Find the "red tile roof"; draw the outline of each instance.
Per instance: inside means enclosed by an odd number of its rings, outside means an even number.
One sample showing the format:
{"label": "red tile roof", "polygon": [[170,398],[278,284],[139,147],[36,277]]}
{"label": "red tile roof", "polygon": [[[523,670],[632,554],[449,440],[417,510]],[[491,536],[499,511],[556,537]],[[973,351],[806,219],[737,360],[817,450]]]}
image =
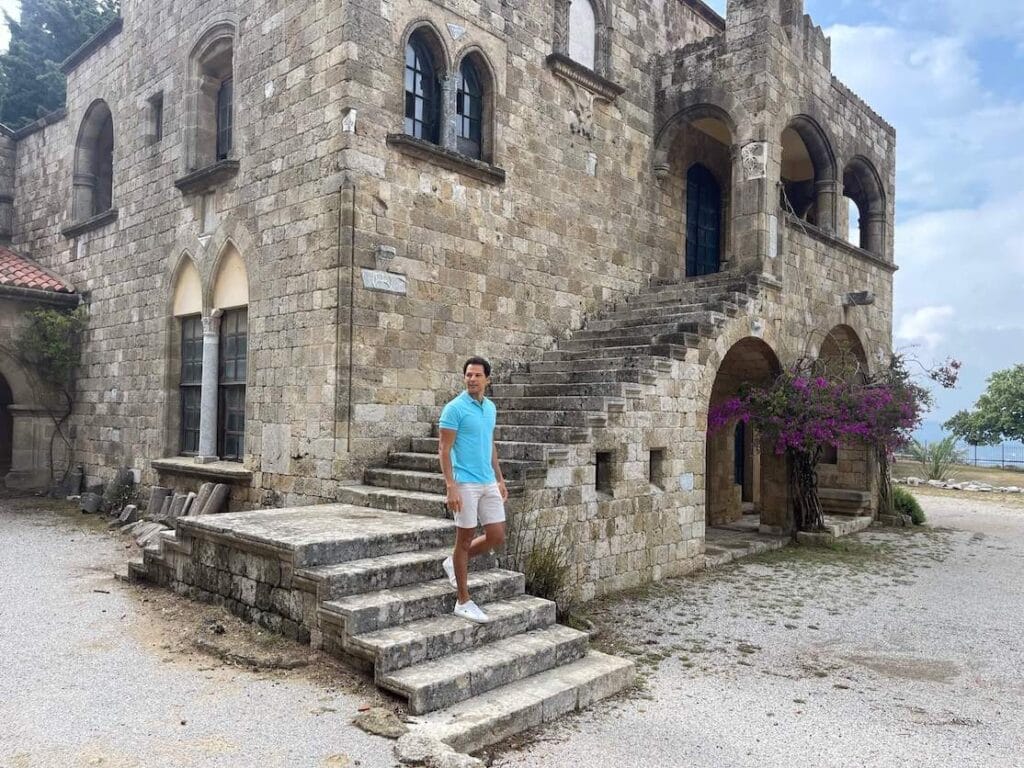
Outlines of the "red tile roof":
{"label": "red tile roof", "polygon": [[8,286],[61,293],[74,293],[74,288],[33,261],[5,247],[0,246],[0,287]]}

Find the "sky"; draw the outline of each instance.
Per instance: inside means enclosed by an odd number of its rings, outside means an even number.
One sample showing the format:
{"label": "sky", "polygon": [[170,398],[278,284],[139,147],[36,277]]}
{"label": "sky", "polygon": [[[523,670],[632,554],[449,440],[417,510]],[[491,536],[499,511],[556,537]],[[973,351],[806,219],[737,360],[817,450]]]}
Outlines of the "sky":
{"label": "sky", "polygon": [[[1024,182],[1024,15],[1017,0],[806,0],[806,9],[832,39],[832,71],[897,129],[896,261],[900,268],[895,277],[894,344],[930,364],[952,356],[963,363],[959,388],[936,393],[937,407],[928,420],[941,422],[960,409],[969,408],[984,390],[990,373],[1024,362]],[[0,8],[17,15],[17,0],[0,0]],[[0,24],[0,50],[7,47],[7,26]],[[709,4],[722,14],[727,0],[710,0]]]}
{"label": "sky", "polygon": [[[15,19],[19,18],[20,14],[20,3],[16,0],[0,0],[0,11],[8,13]],[[6,51],[9,40],[9,33],[2,13],[0,13],[0,51]]]}
{"label": "sky", "polygon": [[[897,129],[897,163],[895,255],[894,344],[930,364],[952,356],[964,363],[957,390],[936,392],[937,405],[927,420],[941,423],[959,409],[971,408],[992,372],[1024,362],[1024,182],[1024,18],[1020,0],[806,0],[805,9],[832,40],[832,71]],[[725,11],[725,0],[712,0],[709,4],[721,13]]]}

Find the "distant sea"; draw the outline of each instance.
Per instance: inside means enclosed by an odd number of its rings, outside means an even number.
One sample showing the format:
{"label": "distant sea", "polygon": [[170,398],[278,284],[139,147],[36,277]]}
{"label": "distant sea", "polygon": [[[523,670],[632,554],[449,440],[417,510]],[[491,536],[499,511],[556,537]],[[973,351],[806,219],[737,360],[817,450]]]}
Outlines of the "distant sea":
{"label": "distant sea", "polygon": [[[964,443],[959,446],[970,464],[988,465],[1013,464],[1019,466],[1024,466],[1024,443],[1014,442],[1005,443],[988,446],[970,446]],[[929,422],[925,421],[915,433],[913,437],[922,442],[934,442],[940,440],[948,434],[942,427],[940,422]]]}

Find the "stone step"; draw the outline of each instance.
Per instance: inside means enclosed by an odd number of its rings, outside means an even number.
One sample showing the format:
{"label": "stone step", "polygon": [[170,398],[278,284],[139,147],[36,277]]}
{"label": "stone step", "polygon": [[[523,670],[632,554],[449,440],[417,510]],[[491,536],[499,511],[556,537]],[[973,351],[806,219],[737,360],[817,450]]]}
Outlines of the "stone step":
{"label": "stone step", "polygon": [[666,343],[604,348],[571,352],[556,350],[544,352],[544,360],[530,364],[530,370],[538,372],[563,371],[601,370],[614,371],[623,367],[647,365],[647,360],[658,357],[684,359],[687,347],[675,344]]}
{"label": "stone step", "polygon": [[492,386],[494,400],[500,404],[508,398],[526,397],[531,398],[579,397],[583,398],[598,397],[608,397],[617,399],[639,397],[647,392],[647,385],[612,381],[601,382],[557,383],[504,384]]}
{"label": "stone step", "polygon": [[[546,462],[548,451],[552,448],[551,444],[526,442],[495,441],[499,457],[503,467],[507,461],[520,461],[531,467],[542,466]],[[411,445],[413,450],[422,453],[431,453],[437,461],[439,446],[439,437],[416,437],[412,439]],[[528,474],[532,474],[532,470],[528,470]]]}
{"label": "stone step", "polygon": [[674,306],[669,312],[662,311],[654,312],[643,310],[619,310],[599,317],[588,322],[584,329],[574,333],[572,338],[586,338],[608,333],[627,328],[640,328],[647,326],[689,321],[697,317],[707,309],[706,303]]}
{"label": "stone step", "polygon": [[695,336],[717,333],[718,327],[713,321],[691,322],[663,326],[657,334],[644,333],[640,334],[617,334],[597,339],[567,340],[559,343],[557,351],[570,353],[591,352],[608,349],[618,349],[624,347],[642,347],[662,343],[666,339],[672,339],[687,346],[694,346],[700,341]]}
{"label": "stone step", "polygon": [[[396,452],[389,455],[386,467],[393,469],[440,473],[440,464],[436,446],[436,438],[432,438],[435,442],[435,450],[431,452]],[[502,470],[506,479],[519,479],[532,475],[531,471],[541,465],[538,461],[522,461],[509,458],[502,460]]]}
{"label": "stone step", "polygon": [[588,442],[590,438],[590,432],[589,428],[569,426],[540,426],[508,425],[499,423],[495,430],[495,439],[499,441],[506,441],[526,443],[540,443],[564,445],[569,444],[576,444]]}
{"label": "stone step", "polygon": [[367,485],[441,495],[446,493],[445,479],[438,469],[431,471],[420,471],[400,469],[395,469],[387,467],[370,467],[364,473],[364,480]]}
{"label": "stone step", "polygon": [[341,503],[295,508],[273,509],[179,518],[177,537],[182,546],[190,546],[190,541],[208,539],[221,546],[243,553],[249,552],[265,558],[270,556],[293,564],[295,569],[383,556],[403,552],[449,546],[454,538],[454,522]]}
{"label": "stone step", "polygon": [[339,500],[362,506],[408,514],[441,518],[449,518],[445,503],[446,499],[444,494],[420,492],[366,485],[342,486],[337,493]]}
{"label": "stone step", "polygon": [[494,689],[562,665],[573,663],[587,654],[588,634],[557,624],[543,629],[533,630],[474,649],[402,669],[384,676],[378,682],[380,686],[407,699],[410,714],[418,715],[444,708]]}
{"label": "stone step", "polygon": [[419,620],[365,634],[344,637],[343,645],[348,652],[373,662],[378,677],[402,668],[482,645],[530,630],[549,626],[555,622],[555,603],[544,599],[525,595],[480,606],[491,617],[488,624],[475,624],[452,614]]}
{"label": "stone step", "polygon": [[[346,635],[359,635],[427,618],[451,613],[455,606],[456,593],[446,576],[432,581],[342,597],[321,604],[318,610],[321,621],[338,626]],[[511,571],[494,569],[486,571],[470,573],[469,586],[475,601],[482,603],[494,602],[522,595],[525,590],[525,575]]]}
{"label": "stone step", "polygon": [[511,411],[540,411],[549,410],[572,411],[620,411],[624,409],[626,400],[622,397],[567,396],[526,396],[493,398],[499,410],[499,419],[505,421],[504,417]]}
{"label": "stone step", "polygon": [[564,427],[587,427],[592,421],[594,416],[607,417],[602,407],[600,410],[590,411],[582,411],[569,409],[561,410],[519,410],[511,409],[502,411],[498,419],[502,424],[508,426],[521,425],[525,426]]}
{"label": "stone step", "polygon": [[511,379],[512,384],[539,385],[548,385],[557,384],[573,386],[598,383],[621,383],[647,386],[655,384],[658,378],[652,367],[645,366],[625,367],[607,370],[575,371],[546,370],[536,368],[534,363],[529,372],[512,374]]}
{"label": "stone step", "polygon": [[[359,594],[376,589],[388,589],[438,579],[444,575],[441,563],[452,551],[452,547],[440,547],[410,552],[405,552],[373,558],[302,569],[296,572],[294,577],[297,584],[304,584],[309,591],[314,591],[321,601],[327,601],[353,594]],[[470,562],[475,563],[478,558]]]}
{"label": "stone step", "polygon": [[435,736],[459,751],[472,752],[574,711],[583,709],[598,701],[628,688],[635,680],[635,668],[632,662],[590,650],[582,659],[532,676],[492,690],[439,711],[420,716],[412,727],[414,731]]}

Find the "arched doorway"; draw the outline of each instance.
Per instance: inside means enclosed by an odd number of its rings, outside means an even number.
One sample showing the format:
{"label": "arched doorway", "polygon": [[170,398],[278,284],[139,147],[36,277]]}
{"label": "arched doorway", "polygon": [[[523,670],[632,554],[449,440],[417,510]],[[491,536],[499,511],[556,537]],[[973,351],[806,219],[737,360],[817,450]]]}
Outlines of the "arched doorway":
{"label": "arched doorway", "polygon": [[[713,527],[767,528],[773,531],[784,529],[788,518],[788,480],[784,458],[776,455],[770,447],[762,448],[757,434],[746,424],[738,422],[708,435],[706,447],[706,524]],[[763,341],[749,336],[737,342],[724,357],[716,375],[710,398],[709,409],[737,395],[744,384],[768,385],[781,371],[775,352]]]}
{"label": "arched doorway", "polygon": [[0,484],[2,484],[4,476],[8,473],[11,467],[13,443],[13,418],[9,408],[13,403],[13,396],[12,391],[5,377],[0,373]]}

